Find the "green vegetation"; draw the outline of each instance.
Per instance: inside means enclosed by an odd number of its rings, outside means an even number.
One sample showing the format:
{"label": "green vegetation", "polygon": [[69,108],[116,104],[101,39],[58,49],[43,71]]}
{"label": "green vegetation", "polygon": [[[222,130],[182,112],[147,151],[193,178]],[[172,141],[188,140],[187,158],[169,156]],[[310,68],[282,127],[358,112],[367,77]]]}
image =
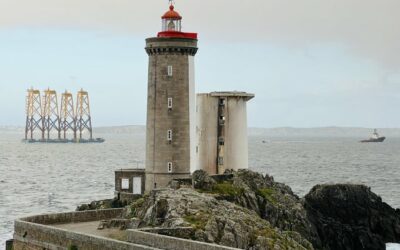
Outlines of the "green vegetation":
{"label": "green vegetation", "polygon": [[195,215],[187,215],[183,217],[185,221],[191,224],[195,229],[199,229],[204,230],[210,216],[211,215],[201,212]]}
{"label": "green vegetation", "polygon": [[217,193],[230,196],[236,196],[241,195],[244,193],[244,189],[236,187],[232,184],[228,182],[222,182],[224,183],[219,183],[214,186],[212,190]]}
{"label": "green vegetation", "polygon": [[[295,241],[290,236],[294,237],[295,232],[289,231],[284,232],[281,234],[279,233],[275,230],[271,228],[263,228],[263,229],[253,232],[250,236],[250,245],[253,246],[256,242],[258,237],[262,237],[266,239],[268,243],[269,248],[274,249],[279,245],[279,249],[297,249],[298,245],[296,244],[302,244]],[[305,249],[313,249],[311,244],[306,244],[302,245]]]}
{"label": "green vegetation", "polygon": [[74,245],[69,245],[68,248],[68,250],[78,250],[78,247]]}
{"label": "green vegetation", "polygon": [[278,202],[275,196],[276,192],[274,189],[268,188],[261,188],[263,189],[258,189],[256,193],[257,195],[261,196],[270,202],[274,205],[277,205]]}
{"label": "green vegetation", "polygon": [[254,231],[249,235],[250,241],[249,245],[254,247],[257,241],[258,237],[262,237],[266,239],[268,243],[268,246],[272,248],[270,249],[274,249],[275,245],[277,240],[281,238],[277,233],[276,231],[271,228],[267,228],[267,227],[262,229]]}
{"label": "green vegetation", "polygon": [[234,186],[231,182],[225,181],[224,182],[215,184],[212,188],[211,191],[205,190],[196,190],[203,193],[207,193],[216,194],[222,195],[229,200],[233,200],[238,196],[243,195],[245,189]]}
{"label": "green vegetation", "polygon": [[131,210],[130,217],[135,217],[136,215],[136,210],[141,207],[142,207],[145,201],[145,198],[140,198],[138,199],[130,205]]}

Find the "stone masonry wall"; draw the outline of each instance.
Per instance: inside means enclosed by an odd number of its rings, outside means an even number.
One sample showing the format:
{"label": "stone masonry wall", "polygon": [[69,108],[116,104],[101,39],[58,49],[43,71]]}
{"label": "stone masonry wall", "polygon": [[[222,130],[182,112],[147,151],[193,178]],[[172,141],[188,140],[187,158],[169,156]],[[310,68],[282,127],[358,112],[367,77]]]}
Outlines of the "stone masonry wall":
{"label": "stone masonry wall", "polygon": [[120,216],[123,210],[121,207],[116,209],[92,210],[88,211],[72,212],[65,213],[47,214],[34,216],[20,219],[19,221],[29,222],[37,224],[49,225],[54,224],[74,223],[77,222],[85,222],[101,220],[113,218]]}
{"label": "stone masonry wall", "polygon": [[[190,72],[189,57],[193,55],[193,51],[197,51],[197,40],[191,39],[161,38],[151,38],[146,40],[147,44],[146,49],[149,55],[148,88],[147,119],[146,142],[146,191],[150,191],[154,188],[161,188],[166,187],[170,180],[174,178],[182,178],[187,177],[190,173],[191,153],[190,122],[190,89],[189,82]],[[172,129],[172,142],[167,141],[167,131]],[[172,98],[172,108],[168,109],[168,98]],[[168,162],[172,162],[172,172],[168,173]],[[172,66],[172,76],[168,76],[168,66]]]}

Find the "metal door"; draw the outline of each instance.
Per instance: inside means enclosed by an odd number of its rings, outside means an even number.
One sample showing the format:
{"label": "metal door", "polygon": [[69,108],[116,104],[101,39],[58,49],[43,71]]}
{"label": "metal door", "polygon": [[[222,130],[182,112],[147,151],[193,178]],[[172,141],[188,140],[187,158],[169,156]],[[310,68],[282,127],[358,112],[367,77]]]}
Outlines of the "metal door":
{"label": "metal door", "polygon": [[133,194],[142,194],[142,182],[141,177],[133,177]]}

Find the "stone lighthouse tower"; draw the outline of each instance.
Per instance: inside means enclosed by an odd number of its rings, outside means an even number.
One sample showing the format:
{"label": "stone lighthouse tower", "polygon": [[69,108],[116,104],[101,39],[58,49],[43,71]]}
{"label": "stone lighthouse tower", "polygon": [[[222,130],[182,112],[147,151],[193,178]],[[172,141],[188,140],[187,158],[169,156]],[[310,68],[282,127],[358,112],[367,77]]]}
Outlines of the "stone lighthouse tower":
{"label": "stone lighthouse tower", "polygon": [[196,137],[195,111],[194,57],[197,51],[197,33],[185,33],[181,31],[181,24],[182,18],[179,13],[174,10],[174,6],[171,2],[169,9],[162,17],[162,31],[155,37],[146,39],[146,51],[149,56],[147,113],[146,144],[146,191],[166,187],[170,180],[189,176],[191,168],[196,164],[195,135]]}

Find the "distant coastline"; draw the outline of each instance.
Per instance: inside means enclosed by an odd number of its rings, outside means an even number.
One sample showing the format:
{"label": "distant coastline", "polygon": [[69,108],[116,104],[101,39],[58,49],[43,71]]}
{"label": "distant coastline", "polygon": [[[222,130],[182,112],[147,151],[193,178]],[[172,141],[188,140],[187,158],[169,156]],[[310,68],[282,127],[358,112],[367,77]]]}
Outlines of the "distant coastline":
{"label": "distant coastline", "polygon": [[[304,128],[288,127],[266,128],[260,128],[250,127],[248,130],[248,136],[265,136],[267,140],[269,137],[321,137],[332,138],[336,137],[341,138],[368,138],[369,136],[375,128],[351,127],[340,127],[332,126],[330,127],[322,127]],[[95,127],[93,128],[96,133],[108,134],[145,134],[146,127],[143,125],[124,125],[122,126],[113,126]],[[400,128],[377,128],[382,135],[387,137],[390,141],[390,138],[400,138]],[[23,127],[13,126],[0,126],[0,131],[8,133],[23,133],[24,129]]]}

